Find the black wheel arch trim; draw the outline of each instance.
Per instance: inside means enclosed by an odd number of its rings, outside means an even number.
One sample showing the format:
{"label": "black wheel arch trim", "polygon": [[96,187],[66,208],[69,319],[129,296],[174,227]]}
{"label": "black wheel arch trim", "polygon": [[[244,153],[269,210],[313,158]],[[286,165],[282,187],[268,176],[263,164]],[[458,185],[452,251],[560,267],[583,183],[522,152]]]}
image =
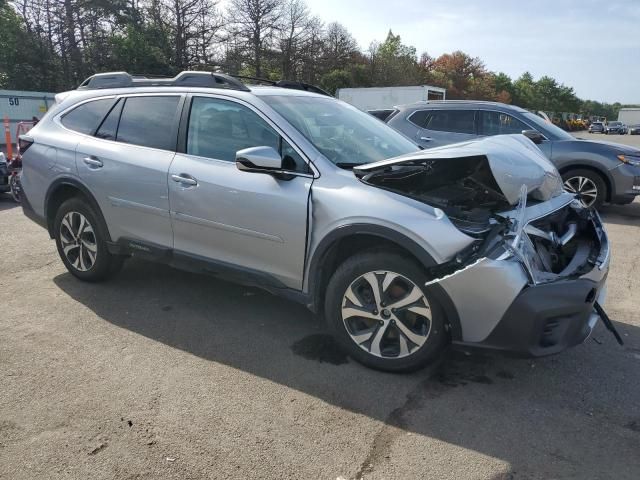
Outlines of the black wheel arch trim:
{"label": "black wheel arch trim", "polygon": [[[323,273],[322,267],[327,256],[338,241],[349,237],[361,235],[375,236],[394,243],[414,256],[425,269],[437,265],[437,263],[430,254],[413,240],[400,232],[384,226],[368,224],[351,224],[338,227],[323,238],[313,252],[311,257],[307,263],[309,265],[306,280],[306,293],[310,303],[306,305],[314,312],[319,312],[321,305],[321,290],[323,286],[321,280]],[[451,329],[450,335],[454,341],[462,339],[462,331],[457,311],[451,299],[439,284],[430,286],[430,290],[440,304],[444,311]]]}
{"label": "black wheel arch trim", "polygon": [[107,242],[111,241],[110,234],[100,207],[94,196],[84,184],[75,178],[71,177],[60,177],[51,183],[45,195],[45,199],[44,206],[46,226],[50,236],[50,238],[54,238],[53,224],[55,216],[55,212],[49,212],[50,206],[51,198],[60,187],[69,186],[73,187],[80,191],[88,200],[92,209],[96,212],[99,217],[100,226]]}

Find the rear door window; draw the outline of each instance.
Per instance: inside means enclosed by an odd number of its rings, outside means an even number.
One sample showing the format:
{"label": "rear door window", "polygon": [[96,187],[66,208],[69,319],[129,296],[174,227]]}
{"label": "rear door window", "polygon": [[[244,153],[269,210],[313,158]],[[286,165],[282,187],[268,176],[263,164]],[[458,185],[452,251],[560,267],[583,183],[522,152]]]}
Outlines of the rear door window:
{"label": "rear door window", "polygon": [[506,134],[519,134],[524,130],[531,129],[526,124],[510,115],[505,113],[493,111],[479,111],[479,134],[488,136]]}
{"label": "rear door window", "polygon": [[166,150],[175,150],[177,137],[176,130],[176,114],[180,96],[141,96],[139,97],[128,97],[124,104],[117,131],[117,141],[142,146]]}
{"label": "rear door window", "polygon": [[89,135],[93,134],[115,101],[114,97],[107,99],[101,99],[90,101],[80,105],[72,110],[61,118],[61,123],[67,128],[77,132]]}
{"label": "rear door window", "polygon": [[475,111],[471,110],[433,110],[426,120],[426,124],[425,128],[429,130],[469,134],[476,134],[475,123]]}

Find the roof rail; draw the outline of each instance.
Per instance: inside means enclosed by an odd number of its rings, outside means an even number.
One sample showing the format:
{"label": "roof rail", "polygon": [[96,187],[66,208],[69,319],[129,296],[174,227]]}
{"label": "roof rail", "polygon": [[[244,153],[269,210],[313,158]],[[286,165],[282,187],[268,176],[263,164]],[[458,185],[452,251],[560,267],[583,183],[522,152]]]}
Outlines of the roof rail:
{"label": "roof rail", "polygon": [[332,95],[326,91],[314,85],[302,82],[285,80],[274,81],[272,80],[256,77],[237,75],[233,75],[233,77],[244,80],[250,80],[271,85],[277,87],[307,91],[324,95],[332,97]]}
{"label": "roof rail", "polygon": [[134,87],[159,86],[193,87],[216,88],[237,90],[244,91],[250,91],[249,88],[236,78],[224,74],[211,72],[197,71],[184,71],[172,78],[162,77],[155,77],[140,75],[132,75],[126,72],[111,72],[95,74],[82,82],[77,89],[82,90]]}

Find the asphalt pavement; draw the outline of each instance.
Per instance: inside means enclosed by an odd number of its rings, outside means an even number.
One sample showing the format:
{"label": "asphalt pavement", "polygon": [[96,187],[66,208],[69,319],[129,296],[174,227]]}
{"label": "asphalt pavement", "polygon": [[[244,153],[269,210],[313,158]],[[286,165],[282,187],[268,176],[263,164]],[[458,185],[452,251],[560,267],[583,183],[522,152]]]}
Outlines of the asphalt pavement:
{"label": "asphalt pavement", "polygon": [[117,278],[102,284],[82,284],[65,270],[46,231],[28,220],[6,195],[0,201],[0,478],[5,479],[418,479],[640,479],[640,316],[637,293],[640,287],[640,203],[603,209],[613,248],[606,309],[624,338],[624,348],[599,324],[588,342],[556,356],[534,360],[451,352],[440,364],[407,376],[370,371],[345,357],[334,345],[320,321],[302,307],[257,290],[137,260],[129,261]]}

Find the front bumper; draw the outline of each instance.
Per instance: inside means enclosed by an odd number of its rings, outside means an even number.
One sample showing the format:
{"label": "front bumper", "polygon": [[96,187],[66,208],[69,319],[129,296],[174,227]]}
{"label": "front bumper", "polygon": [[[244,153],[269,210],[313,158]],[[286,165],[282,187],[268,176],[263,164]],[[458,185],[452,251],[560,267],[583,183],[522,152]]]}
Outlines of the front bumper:
{"label": "front bumper", "polygon": [[638,195],[640,195],[640,167],[635,166],[622,163],[609,171],[612,179],[612,184],[613,190],[611,193],[611,203],[628,203],[634,199]]}
{"label": "front bumper", "polygon": [[510,306],[496,327],[487,339],[473,346],[506,352],[517,356],[534,357],[554,354],[583,342],[589,337],[599,318],[594,312],[594,301],[604,302],[606,276],[599,281],[585,279],[569,280],[527,287],[521,292]]}
{"label": "front bumper", "polygon": [[591,226],[577,235],[593,235],[591,245],[586,252],[575,255],[573,267],[562,274],[536,273],[527,269],[522,262],[512,257],[492,259],[484,258],[456,273],[437,281],[450,297],[455,307],[460,326],[460,335],[452,340],[454,345],[503,351],[518,356],[542,356],[556,353],[582,342],[588,337],[600,318],[594,311],[594,303],[604,304],[610,257],[609,242],[600,218],[595,212],[588,212]]}

